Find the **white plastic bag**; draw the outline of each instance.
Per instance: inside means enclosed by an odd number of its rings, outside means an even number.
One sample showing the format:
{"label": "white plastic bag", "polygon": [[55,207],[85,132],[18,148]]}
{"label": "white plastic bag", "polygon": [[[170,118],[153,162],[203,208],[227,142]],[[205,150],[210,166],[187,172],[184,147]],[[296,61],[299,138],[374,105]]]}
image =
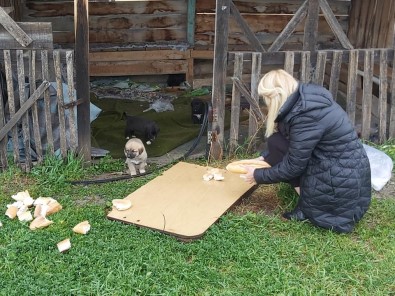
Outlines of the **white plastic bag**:
{"label": "white plastic bag", "polygon": [[381,151],[373,147],[363,144],[364,148],[366,152],[370,163],[371,173],[371,182],[373,190],[379,191],[383,188],[390,179],[392,174],[393,165],[393,161],[388,155]]}

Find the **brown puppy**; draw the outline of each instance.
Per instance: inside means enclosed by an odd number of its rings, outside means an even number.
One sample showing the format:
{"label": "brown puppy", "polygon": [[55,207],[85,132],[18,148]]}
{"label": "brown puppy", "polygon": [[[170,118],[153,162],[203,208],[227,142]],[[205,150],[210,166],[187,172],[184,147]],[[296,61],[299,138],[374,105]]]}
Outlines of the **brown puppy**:
{"label": "brown puppy", "polygon": [[147,153],[145,149],[145,147],[143,143],[140,139],[136,138],[131,138],[133,139],[128,140],[126,144],[125,145],[124,152],[126,159],[125,163],[128,165],[129,172],[131,176],[136,175],[137,173],[141,174],[145,173],[145,168],[147,165],[146,161],[147,159]]}

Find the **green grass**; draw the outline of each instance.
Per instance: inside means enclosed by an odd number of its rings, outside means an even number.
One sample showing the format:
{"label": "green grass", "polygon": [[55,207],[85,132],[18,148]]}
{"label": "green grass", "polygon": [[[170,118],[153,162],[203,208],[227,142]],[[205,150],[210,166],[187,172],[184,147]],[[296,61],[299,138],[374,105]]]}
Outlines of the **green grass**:
{"label": "green grass", "polygon": [[[63,209],[49,218],[55,223],[44,229],[31,231],[27,224],[1,216],[0,241],[0,295],[335,295],[393,295],[395,291],[395,198],[374,199],[368,212],[352,234],[341,235],[314,227],[308,223],[284,221],[278,214],[249,213],[241,216],[231,212],[224,215],[209,229],[201,239],[187,243],[179,241],[172,236],[106,219],[106,214],[113,198],[123,198],[158,175],[161,171],[136,179],[86,186],[69,184],[70,180],[85,179],[97,174],[120,169],[123,164],[108,158],[82,170],[81,161],[72,155],[63,161],[55,158],[47,160],[28,174],[23,173],[14,165],[0,175],[0,207],[5,212],[7,204],[12,202],[11,195],[27,189],[33,197],[50,196],[62,203]],[[277,188],[284,208],[292,208],[297,198],[287,185],[281,184]],[[72,233],[72,227],[83,220],[89,220],[93,228],[86,236]],[[55,244],[67,237],[71,239],[72,247],[67,253],[59,253]]]}

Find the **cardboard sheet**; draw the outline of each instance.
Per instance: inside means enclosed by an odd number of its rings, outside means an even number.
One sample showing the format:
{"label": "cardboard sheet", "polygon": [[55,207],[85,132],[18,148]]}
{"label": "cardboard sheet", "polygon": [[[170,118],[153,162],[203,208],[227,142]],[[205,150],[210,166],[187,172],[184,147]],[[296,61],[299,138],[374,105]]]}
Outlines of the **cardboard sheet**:
{"label": "cardboard sheet", "polygon": [[221,181],[212,180],[208,181],[203,180],[203,176],[210,168],[184,162],[180,162],[126,197],[132,201],[132,207],[124,211],[119,211],[114,208],[107,215],[108,219],[116,220],[160,231],[184,239],[195,239],[201,237],[210,226],[246,193],[252,190],[255,186],[247,183],[237,174],[220,169],[225,179]]}

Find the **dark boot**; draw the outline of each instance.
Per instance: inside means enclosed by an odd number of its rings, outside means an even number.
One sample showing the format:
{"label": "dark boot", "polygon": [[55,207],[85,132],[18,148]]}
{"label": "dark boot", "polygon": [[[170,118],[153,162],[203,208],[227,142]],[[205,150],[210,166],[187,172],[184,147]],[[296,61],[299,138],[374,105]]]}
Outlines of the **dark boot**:
{"label": "dark boot", "polygon": [[292,211],[283,213],[283,217],[286,219],[290,220],[303,221],[307,219],[302,211],[297,207]]}

